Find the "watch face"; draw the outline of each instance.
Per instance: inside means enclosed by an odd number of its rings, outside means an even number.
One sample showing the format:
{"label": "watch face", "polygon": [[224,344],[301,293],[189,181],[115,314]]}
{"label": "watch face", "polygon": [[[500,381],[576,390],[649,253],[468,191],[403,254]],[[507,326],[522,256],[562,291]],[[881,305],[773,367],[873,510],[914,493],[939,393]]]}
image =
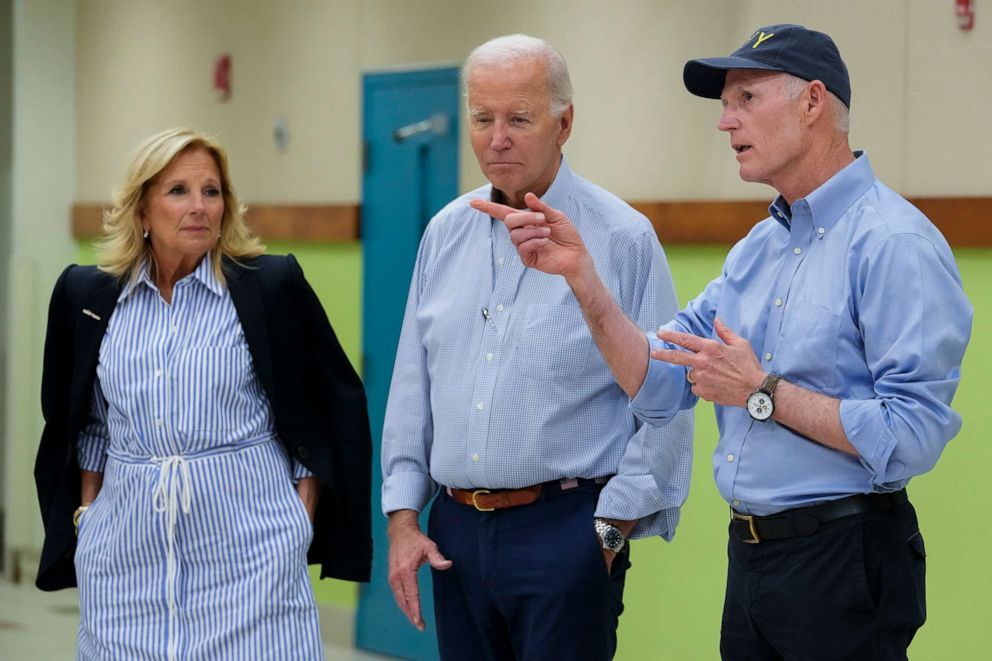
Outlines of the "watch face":
{"label": "watch face", "polygon": [[601,536],[604,548],[616,552],[622,549],[624,544],[625,540],[621,532],[616,528],[611,526],[605,529]]}
{"label": "watch face", "polygon": [[774,406],[771,397],[766,393],[758,391],[752,394],[747,401],[747,409],[752,418],[759,421],[764,421],[770,418],[774,410]]}

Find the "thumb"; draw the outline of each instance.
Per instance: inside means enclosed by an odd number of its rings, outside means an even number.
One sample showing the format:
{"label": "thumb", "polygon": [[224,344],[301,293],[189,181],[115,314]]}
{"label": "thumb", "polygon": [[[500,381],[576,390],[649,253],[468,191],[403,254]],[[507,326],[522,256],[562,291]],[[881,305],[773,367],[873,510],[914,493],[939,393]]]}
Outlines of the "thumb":
{"label": "thumb", "polygon": [[428,551],[427,556],[427,560],[431,567],[438,570],[445,570],[451,567],[453,563],[447,559],[435,548]]}
{"label": "thumb", "polygon": [[741,338],[734,333],[718,316],[714,321],[714,328],[719,338],[726,344],[733,344],[741,339]]}
{"label": "thumb", "polygon": [[527,193],[524,200],[526,205],[531,211],[543,213],[548,221],[554,222],[560,220],[565,214],[547,204],[536,195],[532,193]]}

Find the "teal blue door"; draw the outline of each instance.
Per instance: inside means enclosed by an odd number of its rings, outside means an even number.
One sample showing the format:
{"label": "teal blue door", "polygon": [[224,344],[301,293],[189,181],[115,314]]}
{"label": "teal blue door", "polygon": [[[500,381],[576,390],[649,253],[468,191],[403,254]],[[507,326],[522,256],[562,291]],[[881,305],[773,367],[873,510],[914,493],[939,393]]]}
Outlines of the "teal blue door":
{"label": "teal blue door", "polygon": [[383,418],[409,284],[421,235],[429,219],[458,193],[458,153],[459,71],[453,68],[394,73],[368,74],[363,77],[364,170],[361,224],[364,270],[363,316],[364,375],[373,437],[373,529],[374,551],[372,581],[360,589],[355,642],[360,648],[407,659],[437,659],[437,653],[429,572],[423,568],[420,575],[421,601],[427,628],[423,634],[415,629],[396,606],[387,579],[387,553],[386,522],[380,507],[381,476],[379,459]]}

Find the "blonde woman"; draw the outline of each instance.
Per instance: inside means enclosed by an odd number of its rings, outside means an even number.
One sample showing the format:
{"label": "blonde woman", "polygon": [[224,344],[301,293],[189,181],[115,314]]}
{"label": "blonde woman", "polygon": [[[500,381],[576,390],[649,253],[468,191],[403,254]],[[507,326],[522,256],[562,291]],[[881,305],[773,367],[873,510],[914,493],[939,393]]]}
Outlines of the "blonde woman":
{"label": "blonde woman", "polygon": [[294,257],[268,256],[244,223],[223,149],[209,137],[182,128],[154,135],[139,147],[112,210],[105,215],[98,267],[69,266],[57,281],[50,305],[42,394],[45,424],[35,471],[46,536],[36,585],[46,591],[78,585],[80,601],[79,658],[246,659],[250,658],[321,659],[322,647],[306,563],[321,563],[321,576],[368,581],[371,552],[369,501],[370,445],[364,390]]}

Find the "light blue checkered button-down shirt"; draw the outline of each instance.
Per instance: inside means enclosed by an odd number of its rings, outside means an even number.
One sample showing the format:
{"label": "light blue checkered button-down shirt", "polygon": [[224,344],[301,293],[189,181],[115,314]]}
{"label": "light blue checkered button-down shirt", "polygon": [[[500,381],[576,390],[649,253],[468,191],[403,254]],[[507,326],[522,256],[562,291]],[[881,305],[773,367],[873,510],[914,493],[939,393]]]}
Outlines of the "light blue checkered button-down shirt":
{"label": "light blue checkered button-down shirt", "polygon": [[[634,536],[659,535],[671,538],[688,489],[692,452],[692,421],[685,413],[663,428],[640,423],[628,409],[628,399],[614,380],[591,337],[575,297],[562,277],[545,274],[523,266],[504,225],[469,207],[470,199],[490,199],[492,186],[484,186],[453,201],[431,221],[422,239],[410,288],[385,419],[382,448],[383,512],[424,508],[438,484],[458,488],[518,488],[561,478],[614,476],[601,493],[596,515],[626,520],[641,519]],[[574,174],[563,158],[558,174],[542,200],[565,213],[579,230],[595,261],[598,272],[625,313],[643,328],[653,328],[673,318],[678,305],[667,262],[650,222],[618,198]]]}

